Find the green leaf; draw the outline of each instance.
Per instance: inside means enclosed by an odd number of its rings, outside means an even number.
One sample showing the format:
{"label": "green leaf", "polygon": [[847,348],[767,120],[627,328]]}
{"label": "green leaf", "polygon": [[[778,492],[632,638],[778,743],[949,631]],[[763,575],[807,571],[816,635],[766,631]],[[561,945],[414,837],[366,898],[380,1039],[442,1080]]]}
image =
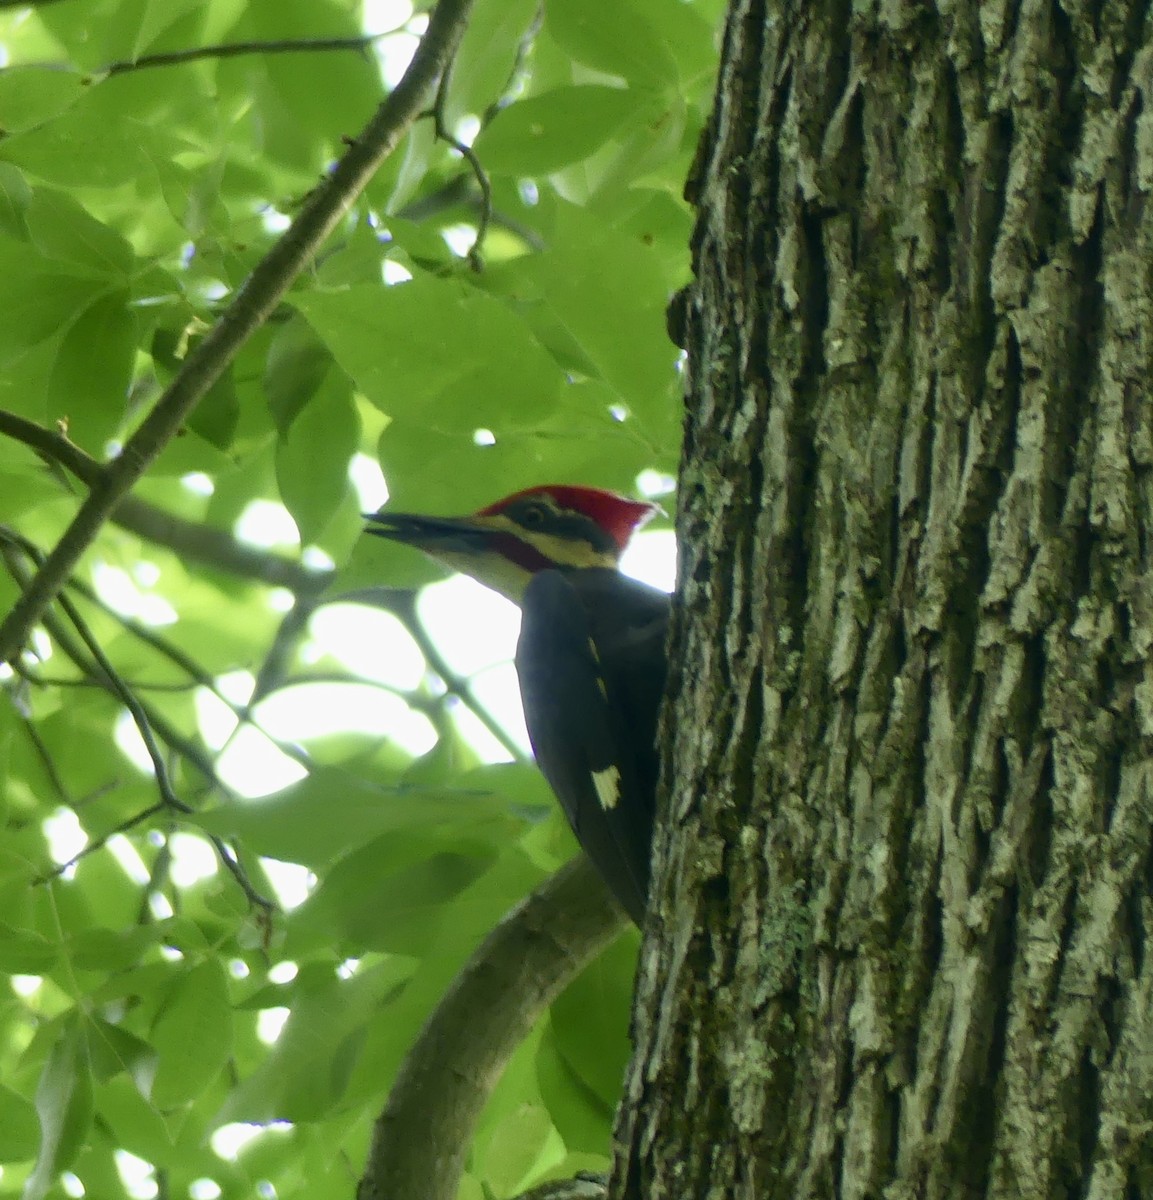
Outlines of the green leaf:
{"label": "green leaf", "polygon": [[138,1088],[148,1088],[153,1082],[157,1064],[157,1054],[149,1044],[123,1028],[95,1018],[88,1029],[92,1074],[100,1083],[123,1073],[132,1078]]}
{"label": "green leaf", "polygon": [[297,911],[286,949],[295,954],[315,952],[319,946],[346,946],[351,953],[369,949],[414,956],[422,953],[435,937],[445,914],[445,904],[481,875],[496,853],[467,842],[463,833],[451,841],[428,836],[389,833],[354,851],[329,869],[320,886]]}
{"label": "green leaf", "polygon": [[319,868],[378,836],[409,830],[445,828],[489,830],[493,841],[512,835],[515,825],[510,821],[502,787],[505,777],[498,773],[491,779],[481,771],[457,790],[376,786],[349,769],[320,768],[292,787],[267,798],[230,802],[194,817],[204,830],[226,837],[239,836],[255,853]]}
{"label": "green leaf", "polygon": [[574,1070],[559,1050],[550,1025],[539,1045],[536,1060],[538,1087],[551,1119],[569,1150],[604,1151],[611,1143],[612,1120],[615,1109],[594,1092]]}
{"label": "green leaf", "polygon": [[447,112],[450,127],[465,114],[480,116],[500,99],[509,81],[522,44],[537,14],[539,0],[480,0],[474,7],[453,62]]}
{"label": "green leaf", "polygon": [[36,1108],[40,1125],[40,1141],[35,1168],[25,1184],[23,1200],[40,1200],[55,1183],[57,1175],[69,1166],[82,1145],[92,1121],[92,1086],[81,1033],[76,1020],[68,1019],[49,1050],[36,1093]]}
{"label": "green leaf", "polygon": [[649,20],[631,0],[547,0],[545,7],[545,22],[548,33],[579,62],[647,87],[674,88],[677,82],[677,64],[668,47],[661,24]]}
{"label": "green leaf", "polygon": [[50,970],[59,957],[59,946],[38,934],[31,931],[12,928],[0,923],[0,970],[15,974],[43,974]]}
{"label": "green leaf", "polygon": [[0,127],[7,133],[14,133],[31,128],[62,113],[86,93],[87,88],[82,75],[41,65],[8,65],[0,74]]}
{"label": "green leaf", "polygon": [[135,322],[128,304],[128,292],[116,291],[96,299],[70,326],[59,343],[45,398],[47,414],[53,419],[67,419],[70,438],[93,453],[101,454],[107,441],[119,432],[125,413],[135,347]]}
{"label": "green leaf", "polygon": [[400,987],[411,968],[397,959],[361,969],[349,979],[338,976],[331,964],[315,963],[303,968],[291,986],[291,1014],[276,1043],[259,1069],[233,1089],[214,1123],[240,1120],[265,1122],[280,1119],[311,1123],[331,1116],[346,1092],[354,1061],[366,1025],[387,1006],[388,999]]}
{"label": "green leaf", "polygon": [[282,435],[290,430],[295,419],[316,394],[332,368],[332,355],[308,324],[298,318],[292,318],[276,330],[270,343],[263,384],[274,423]]}
{"label": "green leaf", "polygon": [[36,1155],[39,1142],[39,1125],[35,1106],[28,1099],[0,1083],[0,1162],[16,1162],[31,1159]]}
{"label": "green leaf", "polygon": [[549,1163],[562,1157],[563,1153],[547,1110],[539,1105],[524,1104],[505,1118],[493,1132],[482,1158],[482,1171],[487,1183],[497,1195],[512,1196],[520,1192],[533,1176]]}
{"label": "green leaf", "polygon": [[302,544],[316,542],[351,487],[348,474],[350,461],[359,444],[360,423],[346,378],[341,372],[332,370],[316,394],[278,440],[276,463],[277,479],[283,501],[296,522]]}
{"label": "green leaf", "polygon": [[62,187],[92,186],[97,188],[122,186],[126,180],[138,179],[171,150],[163,136],[122,110],[121,99],[106,85],[88,88],[78,101],[55,118],[0,141],[0,158],[23,167],[29,174]]}
{"label": "green leaf", "polygon": [[638,943],[635,935],[618,939],[577,977],[554,1003],[550,1011],[553,1031],[559,1053],[574,1072],[605,1104],[614,1108],[619,1100],[630,1051],[628,1024]]}
{"label": "green leaf", "polygon": [[81,270],[121,279],[131,270],[134,257],[130,244],[118,231],[97,220],[69,194],[51,188],[39,187],[34,189],[25,216],[28,234],[33,243],[47,259],[60,262]]}
{"label": "green leaf", "polygon": [[115,1137],[117,1145],[148,1161],[163,1162],[172,1160],[173,1139],[165,1120],[143,1096],[130,1079],[122,1075],[111,1079],[96,1090],[95,1097],[96,1107],[102,1120],[107,1123]]}
{"label": "green leaf", "polygon": [[232,1048],[232,1016],[223,966],[217,959],[206,959],[181,976],[172,987],[152,1028],[151,1040],[158,1056],[158,1066],[151,1093],[153,1104],[162,1109],[194,1100],[222,1069]]}
{"label": "green leaf", "polygon": [[27,240],[27,229],[25,215],[32,198],[32,190],[21,171],[11,164],[0,162],[0,232],[19,241]]}
{"label": "green leaf", "polygon": [[305,293],[292,299],[363,393],[387,415],[405,418],[434,429],[472,433],[478,426],[500,431],[539,426],[554,409],[562,379],[559,370],[516,313],[500,301],[458,282],[446,282],[422,277],[400,286],[375,288],[360,286],[333,293]]}
{"label": "green leaf", "polygon": [[240,402],[235,384],[233,371],[230,366],[212,385],[193,410],[188,419],[187,426],[219,450],[227,450],[233,443],[240,417]]}
{"label": "green leaf", "polygon": [[525,272],[536,283],[552,315],[578,344],[602,379],[613,387],[627,408],[642,412],[655,403],[666,405],[677,351],[668,340],[665,330],[664,305],[667,285],[660,260],[651,248],[633,239],[622,237],[573,205],[558,209],[556,229],[549,250],[524,265]]}
{"label": "green leaf", "polygon": [[524,175],[547,174],[586,158],[602,147],[626,122],[640,111],[643,102],[630,90],[596,85],[586,85],[560,88],[519,101],[502,110],[475,141],[474,148],[485,168],[491,172]]}
{"label": "green leaf", "polygon": [[137,963],[143,951],[157,942],[160,933],[153,924],[124,930],[94,927],[86,929],[70,938],[67,947],[67,959],[75,970],[123,970]]}
{"label": "green leaf", "polygon": [[105,288],[102,283],[61,272],[25,243],[0,235],[0,311],[20,313],[20,320],[0,322],[0,362],[11,361],[58,331],[93,303]]}

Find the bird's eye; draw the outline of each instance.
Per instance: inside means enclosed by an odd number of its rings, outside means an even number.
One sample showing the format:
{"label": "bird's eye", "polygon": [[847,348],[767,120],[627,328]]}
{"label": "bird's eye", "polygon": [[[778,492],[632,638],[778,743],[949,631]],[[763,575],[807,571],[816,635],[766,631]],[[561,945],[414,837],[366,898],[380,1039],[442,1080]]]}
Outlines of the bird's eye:
{"label": "bird's eye", "polygon": [[528,528],[537,528],[541,526],[545,518],[545,511],[542,505],[536,504],[526,505],[520,514],[519,523]]}

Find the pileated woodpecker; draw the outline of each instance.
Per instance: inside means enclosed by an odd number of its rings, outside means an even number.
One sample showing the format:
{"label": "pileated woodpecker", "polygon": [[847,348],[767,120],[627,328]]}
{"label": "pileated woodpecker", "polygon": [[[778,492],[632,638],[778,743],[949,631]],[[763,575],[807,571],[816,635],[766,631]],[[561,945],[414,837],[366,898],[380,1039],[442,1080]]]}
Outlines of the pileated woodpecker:
{"label": "pileated woodpecker", "polygon": [[632,534],[657,508],[598,488],[539,486],[517,493],[465,517],[445,518],[388,512],[367,515],[368,532],[412,546],[512,599],[523,609],[516,663],[528,732],[539,766],[558,798],[578,841],[624,909],[639,926],[643,920],[647,896],[657,777],[656,725],[666,672],[665,640],[670,608],[668,595],[619,573],[617,563]]}

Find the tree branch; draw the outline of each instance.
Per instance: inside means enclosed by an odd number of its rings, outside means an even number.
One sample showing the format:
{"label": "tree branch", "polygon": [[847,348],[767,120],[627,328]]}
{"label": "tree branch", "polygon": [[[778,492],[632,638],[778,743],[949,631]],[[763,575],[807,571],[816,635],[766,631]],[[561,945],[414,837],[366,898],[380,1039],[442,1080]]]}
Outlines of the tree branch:
{"label": "tree branch", "polygon": [[[297,595],[320,594],[333,573],[324,569],[310,568],[290,559],[246,546],[226,531],[174,515],[134,496],[125,496],[110,518],[114,523],[142,538],[177,551],[181,556],[227,572],[272,586],[283,586]],[[63,433],[46,428],[6,410],[0,410],[0,433],[29,446],[48,462],[60,464],[91,489],[105,486],[108,468],[70,441]]]}
{"label": "tree branch", "polygon": [[425,1025],[400,1070],[384,1110],[376,1121],[368,1162],[357,1190],[357,1200],[389,1200],[418,1196],[425,1200],[454,1200],[475,1124],[507,1061],[546,1008],[567,985],[622,929],[626,919],[583,854],[569,862],[502,920],[468,962]]}
{"label": "tree branch", "polygon": [[135,59],[111,63],[95,74],[105,74],[109,77],[134,71],[212,58],[219,59],[252,55],[359,50],[365,50],[378,40],[396,32],[395,28],[380,33],[353,37],[340,37],[305,39],[282,39],[262,41],[243,41],[194,47],[182,50],[143,55]]}
{"label": "tree branch", "polygon": [[473,0],[439,0],[415,55],[404,76],[327,179],[311,196],[288,230],[255,269],[206,338],[199,345],[92,491],[41,569],[0,626],[0,661],[8,661],[18,652],[47,605],[58,594],[78,560],[123,497],[130,491],[248,338],[270,314],[294,280],[422,110],[426,97],[450,60]]}

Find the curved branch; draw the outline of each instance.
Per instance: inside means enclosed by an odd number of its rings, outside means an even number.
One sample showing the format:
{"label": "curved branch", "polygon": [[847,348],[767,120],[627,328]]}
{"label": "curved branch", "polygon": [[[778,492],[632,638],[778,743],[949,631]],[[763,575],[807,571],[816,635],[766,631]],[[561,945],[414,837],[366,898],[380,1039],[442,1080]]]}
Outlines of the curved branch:
{"label": "curved branch", "polygon": [[249,337],[271,313],[298,274],[312,257],[422,110],[426,98],[455,49],[473,0],[439,0],[415,55],[404,75],[326,181],[315,190],[288,230],[255,269],[211,331],[186,360],[184,366],[93,489],[41,569],[0,626],[0,661],[8,661],[18,652],[47,605],[56,597],[82,554],[123,497],[131,490]]}
{"label": "curved branch", "polygon": [[502,920],[468,962],[426,1024],[402,1066],[385,1107],[376,1122],[368,1161],[357,1191],[357,1200],[395,1200],[399,1197],[420,1197],[424,1200],[454,1200],[476,1122],[507,1061],[554,998],[623,929],[626,919],[583,854],[569,862]]}

